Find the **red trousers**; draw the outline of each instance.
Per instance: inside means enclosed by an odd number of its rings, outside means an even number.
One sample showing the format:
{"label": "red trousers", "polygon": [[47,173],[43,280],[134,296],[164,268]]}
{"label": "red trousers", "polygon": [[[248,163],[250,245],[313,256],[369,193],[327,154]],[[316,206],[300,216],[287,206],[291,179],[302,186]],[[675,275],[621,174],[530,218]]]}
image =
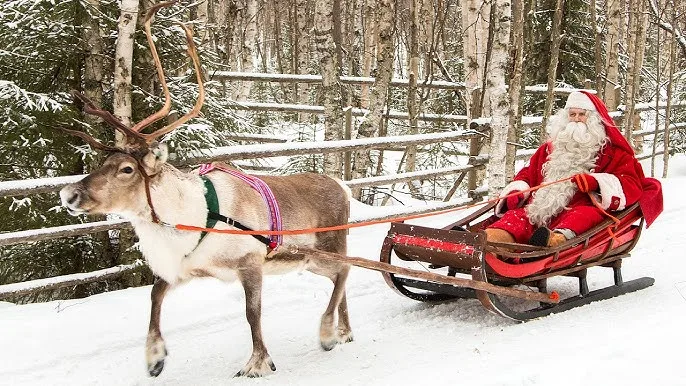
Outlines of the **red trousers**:
{"label": "red trousers", "polygon": [[[569,229],[578,235],[590,229],[604,220],[604,215],[602,211],[594,206],[581,205],[567,209],[551,220],[548,228],[552,230],[559,229]],[[495,228],[504,230],[508,232],[514,237],[516,242],[526,244],[529,240],[537,227],[531,224],[525,212],[525,208],[518,208],[508,211],[497,221],[487,228]]]}

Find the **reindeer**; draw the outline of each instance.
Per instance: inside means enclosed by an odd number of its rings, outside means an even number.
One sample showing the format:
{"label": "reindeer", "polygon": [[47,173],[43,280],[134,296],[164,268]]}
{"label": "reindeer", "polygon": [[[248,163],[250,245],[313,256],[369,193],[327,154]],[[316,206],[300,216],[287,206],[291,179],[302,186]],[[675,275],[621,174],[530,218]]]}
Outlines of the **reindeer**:
{"label": "reindeer", "polygon": [[[103,144],[84,132],[64,129],[70,133],[80,137],[96,149],[111,152],[102,165],[82,180],[64,187],[60,192],[61,201],[70,214],[116,214],[129,220],[138,236],[140,249],[157,278],[151,290],[151,313],[146,345],[146,358],[149,375],[156,376],[162,372],[167,351],[160,330],[161,307],[165,294],[172,288],[197,277],[212,277],[228,282],[239,280],[245,292],[246,317],[251,329],[253,349],[247,364],[235,375],[253,377],[265,375],[276,369],[263,341],[261,327],[261,294],[263,275],[282,273],[296,269],[304,269],[332,280],[334,287],[329,303],[321,318],[320,343],[323,350],[330,350],[337,344],[353,341],[353,334],[349,322],[345,285],[350,265],[313,259],[308,255],[289,253],[289,248],[278,248],[275,254],[269,254],[270,245],[248,235],[207,233],[204,238],[199,232],[180,231],[164,225],[180,223],[204,227],[211,207],[206,201],[206,185],[197,172],[184,173],[167,163],[168,151],[164,144],[155,142],[158,138],[199,114],[204,97],[199,61],[190,30],[182,24],[198,81],[199,95],[194,108],[176,121],[149,134],[140,132],[147,126],[169,114],[171,104],[163,70],[150,33],[150,20],[157,10],[172,3],[161,3],[150,9],[145,20],[145,31],[165,98],[165,104],[161,110],[130,128],[109,112],[101,110],[81,94],[73,93],[83,104],[84,112],[97,116],[125,135],[126,144],[114,147]],[[310,172],[289,176],[265,176],[261,178],[271,190],[280,209],[284,229],[297,229],[333,226],[348,223],[350,190],[337,180]],[[268,208],[260,194],[241,179],[221,171],[213,171],[205,175],[215,190],[220,213],[229,216],[250,229],[269,229]],[[284,237],[283,244],[346,254],[346,230],[339,230]],[[228,224],[217,223],[216,228],[232,229]]]}

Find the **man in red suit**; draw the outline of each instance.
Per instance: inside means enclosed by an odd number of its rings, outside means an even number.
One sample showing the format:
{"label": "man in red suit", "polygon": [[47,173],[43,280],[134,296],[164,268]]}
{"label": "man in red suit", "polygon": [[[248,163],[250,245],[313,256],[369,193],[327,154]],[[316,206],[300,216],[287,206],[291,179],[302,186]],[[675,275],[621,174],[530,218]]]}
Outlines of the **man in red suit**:
{"label": "man in red suit", "polygon": [[[622,210],[640,200],[648,226],[662,210],[662,197],[660,184],[657,180],[645,177],[631,147],[614,124],[603,102],[594,95],[583,91],[570,93],[565,107],[553,116],[547,128],[549,140],[536,150],[527,166],[519,171],[512,182],[506,186],[496,207],[496,214],[501,218],[486,229],[488,241],[527,243],[534,245],[555,247],[597,225],[606,217],[605,212]],[[523,191],[543,183],[557,181],[563,179],[569,180],[543,187],[531,193]],[[590,195],[594,196],[602,210],[592,203]]]}

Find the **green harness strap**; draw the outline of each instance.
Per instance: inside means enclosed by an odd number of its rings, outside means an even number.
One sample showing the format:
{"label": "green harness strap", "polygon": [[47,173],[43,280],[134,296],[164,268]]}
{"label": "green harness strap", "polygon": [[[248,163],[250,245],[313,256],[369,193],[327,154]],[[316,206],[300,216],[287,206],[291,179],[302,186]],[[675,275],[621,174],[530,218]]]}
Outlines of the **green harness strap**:
{"label": "green harness strap", "polygon": [[[205,198],[208,210],[208,214],[206,222],[206,228],[213,228],[216,224],[218,220],[211,218],[210,213],[219,213],[219,205],[217,196],[216,191],[211,180],[204,176],[200,176],[203,180],[206,191]],[[198,242],[199,244],[207,234],[207,232],[202,232],[200,239]]]}

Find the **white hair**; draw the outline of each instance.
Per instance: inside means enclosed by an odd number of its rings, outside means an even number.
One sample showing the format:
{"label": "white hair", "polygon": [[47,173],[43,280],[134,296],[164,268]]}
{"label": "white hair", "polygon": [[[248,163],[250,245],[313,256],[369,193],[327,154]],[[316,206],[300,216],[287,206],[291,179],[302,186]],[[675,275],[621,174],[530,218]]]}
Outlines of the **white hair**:
{"label": "white hair", "polygon": [[[587,120],[585,124],[580,122],[569,122],[567,109],[562,109],[552,116],[547,129],[553,149],[542,167],[543,182],[551,182],[570,177],[576,174],[593,172],[600,150],[607,144],[608,140],[600,115],[593,111],[586,111]],[[525,208],[531,224],[538,226],[547,226],[550,220],[563,211],[577,191],[576,185],[571,181],[566,181],[541,188],[535,192],[531,203]]]}

